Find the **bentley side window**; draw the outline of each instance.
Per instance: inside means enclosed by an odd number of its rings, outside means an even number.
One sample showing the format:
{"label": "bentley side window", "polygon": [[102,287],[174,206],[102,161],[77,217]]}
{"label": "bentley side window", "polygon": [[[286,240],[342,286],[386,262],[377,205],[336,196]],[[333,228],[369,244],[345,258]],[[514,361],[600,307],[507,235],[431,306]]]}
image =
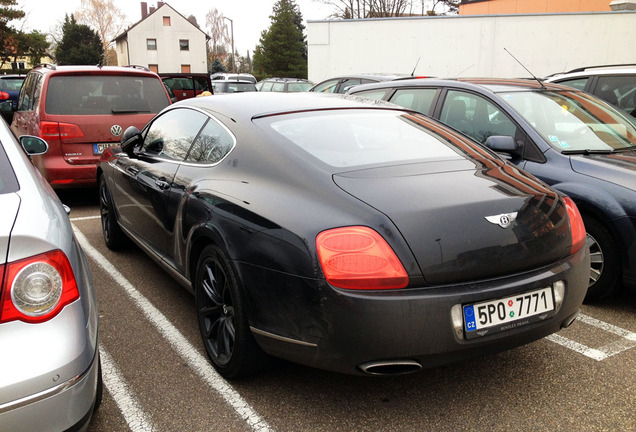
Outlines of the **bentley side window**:
{"label": "bentley side window", "polygon": [[194,140],[207,119],[207,116],[200,112],[189,109],[174,109],[158,117],[151,125],[145,137],[144,142],[142,147],[142,151],[148,154],[178,161],[184,160]]}
{"label": "bentley side window", "polygon": [[225,157],[234,146],[235,140],[228,130],[219,123],[213,119],[209,119],[208,121],[197,137],[186,159],[187,162],[191,162],[207,164],[212,164],[217,163]]}

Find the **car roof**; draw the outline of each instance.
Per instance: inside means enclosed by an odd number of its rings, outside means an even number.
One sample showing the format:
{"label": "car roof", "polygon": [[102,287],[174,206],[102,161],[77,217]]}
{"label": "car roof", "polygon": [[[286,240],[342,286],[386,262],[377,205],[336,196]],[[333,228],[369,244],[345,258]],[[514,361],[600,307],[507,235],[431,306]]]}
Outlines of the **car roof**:
{"label": "car roof", "polygon": [[182,77],[186,78],[191,77],[207,77],[209,80],[209,75],[206,73],[159,73],[158,75],[163,78],[174,77]]}
{"label": "car roof", "polygon": [[353,88],[350,92],[353,95],[362,91],[383,88],[414,87],[419,87],[450,86],[460,88],[473,89],[478,88],[485,89],[493,93],[508,91],[549,90],[566,90],[573,91],[570,87],[552,83],[541,82],[531,79],[501,78],[459,78],[455,79],[417,78],[418,79],[399,80],[388,82],[365,84]]}
{"label": "car roof", "polygon": [[97,75],[102,74],[140,75],[157,76],[157,74],[142,66],[131,65],[129,66],[101,66],[97,65],[93,66],[89,65],[65,65],[41,64],[34,67],[32,70],[44,73],[67,74],[93,74]]}
{"label": "car roof", "polygon": [[618,64],[616,65],[606,65],[592,66],[577,68],[567,72],[553,74],[547,77],[546,80],[557,80],[565,78],[571,78],[581,76],[607,75],[626,74],[631,74],[636,75],[636,64]]}
{"label": "car roof", "polygon": [[272,77],[270,78],[266,78],[261,81],[261,82],[270,81],[279,81],[298,82],[311,82],[306,79],[298,78],[278,77]]}
{"label": "car roof", "polygon": [[380,81],[389,81],[401,78],[409,77],[405,74],[352,74],[350,75],[345,75],[332,77],[322,80],[320,83],[336,79],[372,79]]}
{"label": "car roof", "polygon": [[339,109],[353,109],[357,108],[364,109],[373,108],[378,109],[383,108],[404,111],[409,111],[408,109],[380,101],[369,102],[369,100],[352,96],[335,94],[321,94],[301,92],[297,93],[273,92],[244,92],[240,93],[216,95],[213,97],[185,99],[172,105],[164,110],[175,109],[179,107],[193,107],[213,112],[217,112],[235,119],[249,119],[287,113]]}
{"label": "car roof", "polygon": [[26,77],[26,75],[18,74],[7,74],[5,75],[0,75],[0,79],[14,79],[18,78],[25,79]]}

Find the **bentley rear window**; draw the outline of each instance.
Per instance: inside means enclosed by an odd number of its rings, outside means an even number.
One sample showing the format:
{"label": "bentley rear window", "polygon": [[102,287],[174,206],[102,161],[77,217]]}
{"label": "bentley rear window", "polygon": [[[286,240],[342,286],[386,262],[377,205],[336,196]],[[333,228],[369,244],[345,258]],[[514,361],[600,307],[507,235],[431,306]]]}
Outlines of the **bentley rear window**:
{"label": "bentley rear window", "polygon": [[337,111],[306,115],[300,114],[280,120],[273,119],[270,127],[310,154],[323,162],[335,167],[348,167],[382,163],[429,160],[447,158],[457,158],[459,154],[451,143],[427,129],[410,120],[403,112],[395,111]]}

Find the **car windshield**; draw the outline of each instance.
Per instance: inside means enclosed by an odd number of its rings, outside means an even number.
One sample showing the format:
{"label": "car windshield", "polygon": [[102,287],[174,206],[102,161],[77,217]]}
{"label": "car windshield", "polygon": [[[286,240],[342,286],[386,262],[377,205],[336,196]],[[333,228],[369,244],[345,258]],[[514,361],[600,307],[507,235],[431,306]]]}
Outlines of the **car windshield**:
{"label": "car windshield", "polygon": [[159,79],[146,76],[122,75],[65,75],[51,77],[48,87],[45,110],[48,114],[67,115],[101,115],[143,113],[156,113],[171,103],[163,86]]}
{"label": "car windshield", "polygon": [[626,116],[617,110],[582,92],[572,91],[528,91],[500,93],[500,96],[528,122],[555,149],[564,153],[611,152],[619,150],[636,148],[636,125]]}
{"label": "car windshield", "polygon": [[385,110],[372,112],[366,111],[335,111],[285,116],[280,119],[273,117],[271,128],[319,160],[334,167],[351,167],[371,164],[440,159],[456,159],[462,152],[450,142],[421,126],[414,116],[402,112]]}

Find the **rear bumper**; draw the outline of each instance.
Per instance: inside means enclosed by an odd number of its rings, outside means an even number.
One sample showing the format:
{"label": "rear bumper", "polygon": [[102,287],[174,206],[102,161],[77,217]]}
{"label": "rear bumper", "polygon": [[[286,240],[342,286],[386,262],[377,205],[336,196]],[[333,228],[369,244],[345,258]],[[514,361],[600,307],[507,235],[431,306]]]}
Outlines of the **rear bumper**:
{"label": "rear bumper", "polygon": [[0,376],[0,429],[15,432],[81,431],[85,429],[90,420],[97,392],[99,365],[96,316],[87,317],[81,299],[69,305],[57,316],[46,323],[32,324],[13,322],[2,324],[0,331],[0,342],[10,354],[0,357],[0,369],[4,371]]}
{"label": "rear bumper", "polygon": [[[288,292],[277,295],[269,294],[270,303],[261,295],[252,298],[250,304],[259,306],[251,309],[249,314],[254,336],[261,347],[272,355],[317,368],[352,374],[363,374],[361,365],[386,362],[390,364],[403,362],[420,367],[431,367],[501,351],[534,341],[556,332],[568,325],[578,312],[586,293],[589,275],[589,251],[585,248],[560,263],[522,274],[478,283],[380,292],[359,292],[335,289],[322,282],[282,280],[275,283],[279,287],[285,287]],[[548,286],[558,281],[565,282],[565,295],[560,309],[543,320],[470,340],[458,335],[452,321],[451,311],[454,306],[508,297]],[[315,293],[306,292],[314,282]],[[270,273],[265,280],[275,279]]]}
{"label": "rear bumper", "polygon": [[41,173],[54,189],[85,187],[93,187],[97,185],[96,174],[97,162],[88,164],[80,164],[76,165],[70,164],[60,157],[54,156],[48,157],[46,154],[41,156],[33,156],[34,163],[38,168]]}
{"label": "rear bumper", "polygon": [[0,422],[6,430],[14,432],[45,432],[49,431],[54,432],[69,431],[78,432],[86,430],[92,417],[95,400],[99,369],[99,357],[97,353],[88,369],[76,377],[43,391],[0,406]]}

